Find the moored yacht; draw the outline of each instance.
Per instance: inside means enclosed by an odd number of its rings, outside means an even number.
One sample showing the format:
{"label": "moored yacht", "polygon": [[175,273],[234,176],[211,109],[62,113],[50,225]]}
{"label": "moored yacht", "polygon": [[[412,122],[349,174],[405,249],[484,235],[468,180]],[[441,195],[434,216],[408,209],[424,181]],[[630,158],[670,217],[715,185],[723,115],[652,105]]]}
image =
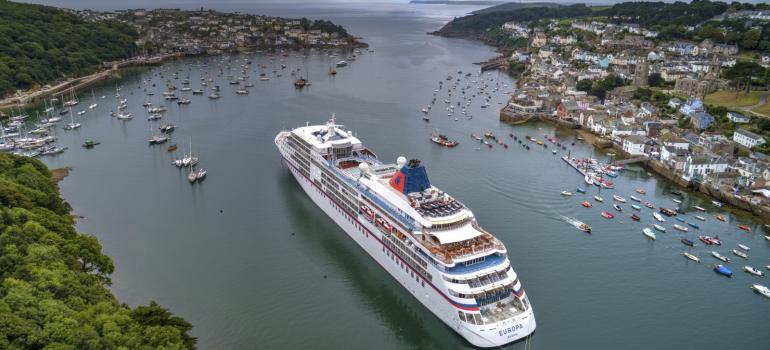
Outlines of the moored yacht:
{"label": "moored yacht", "polygon": [[505,245],[481,227],[470,210],[460,202],[430,183],[425,168],[419,160],[398,157],[396,164],[385,164],[357,138],[336,123],[333,117],[326,125],[310,125],[279,133],[274,140],[284,162],[308,196],[409,293],[449,327],[477,347],[497,347],[525,338],[534,332],[536,324],[532,307],[508,256]]}

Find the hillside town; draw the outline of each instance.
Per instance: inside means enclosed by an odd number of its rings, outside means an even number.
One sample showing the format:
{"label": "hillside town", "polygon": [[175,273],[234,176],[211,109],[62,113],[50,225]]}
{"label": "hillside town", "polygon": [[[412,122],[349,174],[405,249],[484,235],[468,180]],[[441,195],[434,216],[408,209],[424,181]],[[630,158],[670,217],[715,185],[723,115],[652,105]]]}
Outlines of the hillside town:
{"label": "hillside town", "polygon": [[108,12],[87,10],[74,11],[81,18],[88,21],[99,21],[114,20],[126,23],[133,27],[141,36],[137,41],[137,47],[150,54],[174,52],[188,54],[194,54],[258,50],[275,48],[326,47],[361,47],[365,45],[349,35],[343,27],[324,20],[292,19],[240,13],[226,13],[202,9],[194,11],[187,11],[176,9],[136,9],[109,11]]}
{"label": "hillside town", "polygon": [[[521,75],[518,88],[500,114],[501,121],[520,122],[533,119],[547,120],[576,129],[598,148],[614,148],[616,153],[626,158],[641,158],[654,170],[681,184],[705,187],[703,191],[721,199],[728,196],[753,205],[767,204],[770,196],[770,159],[766,154],[769,123],[767,75],[753,77],[744,73],[747,65],[768,72],[770,55],[759,52],[742,52],[737,45],[719,44],[707,39],[698,42],[657,40],[659,33],[634,24],[614,24],[606,21],[566,20],[537,21],[537,23],[507,22],[500,28],[514,39],[526,38],[528,45],[513,52],[508,59],[511,71],[520,66]],[[747,25],[767,22],[770,18],[769,11],[743,11],[729,14],[732,20],[745,20]],[[757,99],[740,105],[731,102],[750,98]]]}

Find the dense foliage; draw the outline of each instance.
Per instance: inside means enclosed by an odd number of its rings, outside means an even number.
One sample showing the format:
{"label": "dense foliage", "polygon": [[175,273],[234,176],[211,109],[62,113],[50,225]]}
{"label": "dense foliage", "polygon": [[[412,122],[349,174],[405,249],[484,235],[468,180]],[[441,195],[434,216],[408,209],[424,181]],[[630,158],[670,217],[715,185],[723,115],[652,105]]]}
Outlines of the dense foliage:
{"label": "dense foliage", "polygon": [[454,19],[436,33],[447,36],[462,36],[473,35],[480,36],[490,28],[496,28],[509,21],[533,21],[541,19],[564,18],[573,18],[586,16],[592,13],[591,8],[583,4],[574,4],[576,5],[549,7],[527,7],[509,11],[502,11],[474,14]]}
{"label": "dense foliage", "polygon": [[103,62],[128,57],[135,51],[135,40],[138,34],[127,25],[115,22],[84,22],[75,15],[65,11],[51,7],[16,3],[4,0],[0,0],[0,97],[19,89],[24,89],[52,82],[68,76],[79,75],[93,71]]}
{"label": "dense foliage", "polygon": [[652,27],[658,25],[696,25],[713,17],[723,13],[727,10],[728,6],[725,2],[713,2],[706,0],[694,0],[690,3],[678,1],[673,3],[655,2],[628,2],[617,4],[605,10],[599,12],[596,14],[613,18],[619,22],[631,22],[638,23],[646,27]]}
{"label": "dense foliage", "polygon": [[324,20],[309,20],[306,18],[301,18],[301,25],[305,31],[312,30],[319,30],[322,32],[331,34],[336,33],[342,38],[348,37],[349,35],[346,29],[340,25],[337,25],[330,21]]}
{"label": "dense foliage", "polygon": [[107,288],[110,282],[109,276],[114,268],[111,260],[101,252],[101,247],[96,237],[76,233],[69,205],[62,200],[47,168],[39,160],[0,153],[0,349],[193,349],[197,340],[188,334],[192,325],[154,303],[132,309],[119,303]]}

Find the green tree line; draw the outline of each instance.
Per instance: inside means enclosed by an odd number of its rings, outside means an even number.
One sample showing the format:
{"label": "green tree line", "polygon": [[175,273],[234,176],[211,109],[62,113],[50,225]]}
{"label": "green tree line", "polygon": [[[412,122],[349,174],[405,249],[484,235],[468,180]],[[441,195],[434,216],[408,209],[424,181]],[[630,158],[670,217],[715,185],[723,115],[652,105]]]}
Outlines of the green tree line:
{"label": "green tree line", "polygon": [[49,83],[65,78],[93,72],[104,62],[129,57],[135,50],[135,41],[138,35],[129,25],[113,21],[97,22],[86,22],[81,20],[74,14],[56,8],[40,5],[22,4],[4,0],[0,0],[0,96],[4,96],[15,91]]}
{"label": "green tree line", "polygon": [[567,18],[573,18],[586,16],[591,14],[592,10],[584,4],[577,4],[566,6],[532,7],[527,7],[509,11],[499,11],[474,14],[454,19],[436,33],[448,36],[469,36],[467,35],[479,36],[491,28],[498,28],[507,21],[516,21],[527,22],[542,19]]}
{"label": "green tree line", "polygon": [[189,334],[191,324],[153,302],[148,305],[132,308],[118,302],[108,288],[114,267],[111,259],[102,253],[100,244],[95,237],[76,232],[69,205],[62,200],[46,166],[36,159],[0,153],[0,349],[88,350],[95,349],[193,349],[197,340]]}

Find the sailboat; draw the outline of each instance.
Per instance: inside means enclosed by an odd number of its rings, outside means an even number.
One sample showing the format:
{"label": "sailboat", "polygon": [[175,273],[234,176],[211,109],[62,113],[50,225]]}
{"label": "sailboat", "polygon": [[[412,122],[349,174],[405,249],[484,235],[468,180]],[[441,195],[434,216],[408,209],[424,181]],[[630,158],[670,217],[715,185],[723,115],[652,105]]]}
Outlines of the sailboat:
{"label": "sailboat", "polygon": [[69,113],[71,121],[70,123],[64,126],[64,129],[67,130],[71,130],[79,128],[82,125],[79,123],[75,123],[74,121],[73,114],[71,111],[71,106],[69,106]]}
{"label": "sailboat", "polygon": [[332,75],[336,75],[337,73],[336,69],[334,67],[330,67],[328,74],[334,76]]}
{"label": "sailboat", "polygon": [[[98,104],[94,102],[87,108],[92,109],[97,108]],[[92,97],[92,101],[96,101],[96,100],[93,89],[91,89]]]}

